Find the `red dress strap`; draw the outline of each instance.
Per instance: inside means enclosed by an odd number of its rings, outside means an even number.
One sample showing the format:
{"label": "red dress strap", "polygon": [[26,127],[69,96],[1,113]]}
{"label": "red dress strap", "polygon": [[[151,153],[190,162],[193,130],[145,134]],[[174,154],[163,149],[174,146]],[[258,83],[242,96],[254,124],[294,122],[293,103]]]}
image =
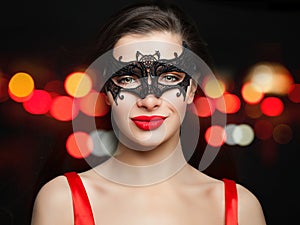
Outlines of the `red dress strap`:
{"label": "red dress strap", "polygon": [[71,190],[72,196],[73,205],[74,217],[74,225],[95,225],[91,206],[85,188],[79,175],[75,172],[68,172],[64,174],[66,177],[68,181]]}
{"label": "red dress strap", "polygon": [[225,224],[228,225],[238,225],[238,200],[236,184],[233,180],[225,179],[226,178],[222,179],[224,183],[225,195]]}

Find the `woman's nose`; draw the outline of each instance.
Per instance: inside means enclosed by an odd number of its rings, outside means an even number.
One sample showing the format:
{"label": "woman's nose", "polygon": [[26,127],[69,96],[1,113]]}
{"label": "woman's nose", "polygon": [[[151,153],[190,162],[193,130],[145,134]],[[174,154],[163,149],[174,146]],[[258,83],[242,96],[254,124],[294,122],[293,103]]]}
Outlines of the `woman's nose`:
{"label": "woman's nose", "polygon": [[141,99],[138,99],[137,104],[138,107],[146,109],[147,111],[151,111],[155,110],[160,107],[160,106],[162,102],[161,98],[159,98],[152,94],[148,94],[145,98]]}

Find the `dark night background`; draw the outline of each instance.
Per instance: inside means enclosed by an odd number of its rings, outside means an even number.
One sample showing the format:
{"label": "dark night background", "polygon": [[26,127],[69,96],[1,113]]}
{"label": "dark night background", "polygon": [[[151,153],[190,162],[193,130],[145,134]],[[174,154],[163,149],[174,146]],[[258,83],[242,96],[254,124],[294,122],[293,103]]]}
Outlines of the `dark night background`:
{"label": "dark night background", "polygon": [[[34,2],[8,1],[0,3],[0,75],[9,77],[20,70],[27,70],[40,75],[35,77],[37,87],[43,87],[48,80],[63,79],[68,73],[80,67],[87,48],[97,33],[99,27],[116,11],[129,4],[129,1],[93,1],[44,1]],[[177,0],[176,3],[195,20],[205,41],[208,45],[217,67],[230,73],[230,79],[235,80],[237,86],[241,84],[248,68],[257,62],[269,61],[282,63],[291,73],[296,84],[300,82],[300,33],[299,29],[300,15],[300,5],[293,1],[211,1]],[[72,129],[72,123],[55,121],[51,117],[30,115],[22,110],[21,105],[9,99],[0,103],[0,214],[0,225],[29,225],[33,201],[38,190],[48,180],[69,170],[81,171],[88,168],[84,160],[73,159],[65,152],[65,141]],[[282,145],[269,141],[256,140],[249,146],[242,148],[225,146],[211,166],[205,172],[218,178],[224,176],[231,177],[251,190],[261,202],[268,225],[294,224],[298,213],[296,201],[299,197],[298,173],[296,153],[300,148],[299,125],[299,104],[289,104],[288,123],[293,127],[293,139],[287,144]],[[268,162],[261,159],[260,152],[270,148],[273,155]],[[228,121],[247,121],[241,114],[228,116]]]}

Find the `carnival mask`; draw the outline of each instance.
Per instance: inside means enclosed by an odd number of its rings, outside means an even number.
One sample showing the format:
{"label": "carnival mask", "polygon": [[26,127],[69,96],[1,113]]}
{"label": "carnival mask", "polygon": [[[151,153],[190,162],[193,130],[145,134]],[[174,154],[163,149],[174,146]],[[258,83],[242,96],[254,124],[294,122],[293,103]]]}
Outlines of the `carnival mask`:
{"label": "carnival mask", "polygon": [[138,51],[136,53],[136,60],[129,62],[122,62],[122,56],[119,57],[119,60],[114,59],[113,63],[118,64],[123,64],[122,66],[118,65],[120,69],[111,76],[105,85],[105,91],[111,93],[116,104],[118,98],[122,100],[124,97],[120,92],[129,92],[134,94],[143,99],[148,95],[152,94],[158,98],[162,96],[163,93],[171,89],[180,89],[176,96],[178,97],[182,94],[185,101],[187,89],[190,84],[191,77],[181,69],[178,69],[183,62],[184,50],[179,57],[175,51],[173,59],[160,59],[160,52],[156,51],[153,55],[144,55]]}

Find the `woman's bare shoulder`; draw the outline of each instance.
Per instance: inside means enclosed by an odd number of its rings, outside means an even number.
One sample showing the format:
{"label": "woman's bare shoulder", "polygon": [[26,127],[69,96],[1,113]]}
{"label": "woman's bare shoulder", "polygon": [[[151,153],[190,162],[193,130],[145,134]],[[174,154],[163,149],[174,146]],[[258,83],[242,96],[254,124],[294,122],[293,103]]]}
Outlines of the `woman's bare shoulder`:
{"label": "woman's bare shoulder", "polygon": [[223,185],[223,181],[219,179],[215,178],[200,171],[191,166],[188,166],[189,170],[191,171],[190,173],[193,181],[194,181],[198,183],[197,185],[202,185],[200,186],[206,185],[210,186],[214,188]]}
{"label": "woman's bare shoulder", "polygon": [[191,166],[187,166],[187,171],[184,175],[185,183],[184,181],[184,186],[185,190],[190,190],[189,193],[196,193],[196,195],[201,197],[197,197],[197,199],[203,199],[203,196],[212,200],[212,199],[216,199],[218,202],[223,195],[223,188],[224,184],[222,180],[216,178],[206,174],[196,169]]}
{"label": "woman's bare shoulder", "polygon": [[[262,207],[257,197],[248,189],[241,184],[237,183],[236,185],[238,194],[238,216],[240,225],[248,225],[252,224],[261,225],[266,225],[266,223]],[[218,197],[214,199],[221,199],[224,194],[224,183],[222,179],[217,179],[200,172],[198,175],[199,179],[197,181],[202,183],[202,186],[206,186],[209,194],[210,192],[212,197]]]}
{"label": "woman's bare shoulder", "polygon": [[264,225],[266,224],[262,207],[259,201],[255,195],[248,189],[242,185],[237,183],[238,200],[239,224],[243,225],[254,224],[260,225]]}
{"label": "woman's bare shoulder", "polygon": [[[57,176],[45,184],[40,190],[37,196],[37,199],[42,200],[44,199],[42,198],[46,198],[47,202],[52,201],[61,201],[61,199],[65,199],[70,193],[69,185],[65,176]],[[50,200],[49,195],[51,195],[51,199]]]}
{"label": "woman's bare shoulder", "polygon": [[58,176],[46,183],[39,191],[36,197],[34,204],[32,216],[32,225],[39,224],[39,225],[56,224],[72,224],[72,215],[73,211],[72,206],[72,198],[68,183],[66,177],[62,176]]}

